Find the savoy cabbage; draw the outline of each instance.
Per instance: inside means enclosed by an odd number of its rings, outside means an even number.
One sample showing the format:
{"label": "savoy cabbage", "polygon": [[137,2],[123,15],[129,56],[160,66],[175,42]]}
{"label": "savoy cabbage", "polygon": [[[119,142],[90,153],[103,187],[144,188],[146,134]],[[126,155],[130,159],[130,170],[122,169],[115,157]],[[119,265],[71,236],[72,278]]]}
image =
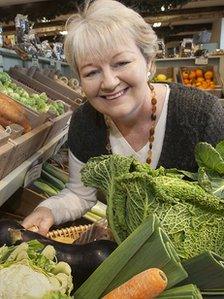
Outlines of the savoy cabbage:
{"label": "savoy cabbage", "polygon": [[165,230],[173,242],[179,255],[184,259],[197,255],[205,250],[210,250],[224,257],[224,203],[222,199],[206,191],[196,182],[190,182],[183,179],[181,174],[172,170],[167,170],[161,167],[153,171],[147,163],[143,164],[139,162],[132,157],[126,157],[118,155],[108,155],[93,158],[89,160],[82,170],[82,180],[85,185],[97,188],[102,190],[106,196],[107,200],[107,213],[109,224],[118,243],[122,242],[128,235],[138,227],[149,214],[156,213],[162,223]]}

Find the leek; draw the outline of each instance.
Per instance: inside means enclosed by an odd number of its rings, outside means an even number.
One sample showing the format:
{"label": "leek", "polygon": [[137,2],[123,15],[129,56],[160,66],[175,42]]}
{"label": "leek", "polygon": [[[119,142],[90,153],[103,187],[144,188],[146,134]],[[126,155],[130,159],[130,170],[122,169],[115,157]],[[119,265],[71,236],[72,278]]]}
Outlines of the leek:
{"label": "leek", "polygon": [[187,260],[182,263],[183,267],[185,268],[188,273],[188,278],[180,284],[192,283],[196,284],[201,291],[204,291],[208,289],[214,291],[217,289],[224,289],[224,260],[219,256],[211,251],[207,251],[197,256]]}
{"label": "leek", "polygon": [[90,211],[95,214],[101,217],[102,218],[106,218],[106,213],[107,205],[106,205],[103,203],[99,201],[97,201],[97,203],[92,207]]}
{"label": "leek", "polygon": [[178,257],[169,239],[160,226],[160,223],[156,215],[151,215],[145,219],[142,224],[121,243],[115,250],[94,272],[81,286],[75,293],[74,296],[77,299],[97,299],[110,292],[111,290],[125,282],[136,274],[137,274],[149,268],[154,267],[160,268],[167,275],[168,281],[168,288],[173,286],[187,277],[187,273],[182,266]]}
{"label": "leek", "polygon": [[159,296],[156,298],[167,299],[182,299],[180,298],[187,299],[202,299],[202,295],[199,290],[196,286],[192,284],[188,284],[180,287],[175,287],[171,289],[165,291]]}
{"label": "leek", "polygon": [[103,218],[91,212],[87,212],[83,215],[83,219],[84,218],[90,221],[95,223],[96,222],[102,219]]}

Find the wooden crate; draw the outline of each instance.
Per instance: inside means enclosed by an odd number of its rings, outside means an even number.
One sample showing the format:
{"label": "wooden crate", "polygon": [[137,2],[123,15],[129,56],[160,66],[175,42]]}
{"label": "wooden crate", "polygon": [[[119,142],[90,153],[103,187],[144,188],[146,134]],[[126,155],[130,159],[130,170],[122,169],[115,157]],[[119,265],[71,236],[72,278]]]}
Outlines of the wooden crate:
{"label": "wooden crate", "polygon": [[154,78],[160,74],[164,74],[167,78],[167,79],[170,78],[172,79],[172,82],[177,82],[176,74],[175,73],[175,69],[172,67],[157,67],[156,70],[156,74],[155,72]]}
{"label": "wooden crate", "polygon": [[4,131],[0,129],[0,147],[4,145],[8,142],[10,135],[11,134],[7,133],[4,129]]}
{"label": "wooden crate", "polygon": [[52,88],[38,81],[32,77],[27,74],[25,70],[19,67],[12,67],[14,68],[10,68],[9,72],[10,76],[17,80],[17,81],[21,82],[37,92],[45,92],[50,99],[53,100],[60,100],[70,105],[71,105],[72,109],[76,109],[77,108],[77,104],[62,94],[56,91]]}
{"label": "wooden crate", "polygon": [[[7,97],[11,99],[13,101],[17,103],[18,105],[22,107],[25,112],[25,116],[26,115],[28,120],[30,124],[32,129],[33,129],[40,125],[44,123],[47,118],[47,114],[46,113],[42,115],[29,108],[18,101],[17,101],[11,97],[7,95]],[[0,94],[1,96],[1,91]]]}
{"label": "wooden crate", "polygon": [[[58,132],[60,132],[65,126],[71,116],[72,112],[71,107],[70,105],[62,101],[54,101],[49,98],[47,103],[58,102],[62,102],[65,108],[65,112],[63,115],[57,116],[53,116],[52,114],[48,113],[40,113],[28,107],[17,101],[27,112],[27,116],[31,124],[31,127],[34,128],[42,124],[47,120],[50,120],[52,123],[52,129],[50,135],[48,139],[49,140],[56,136]],[[13,82],[19,86],[25,89],[29,94],[34,93],[41,93],[34,90],[22,83],[12,78]]]}
{"label": "wooden crate", "polygon": [[7,212],[9,213],[18,215],[23,218],[29,215],[40,203],[46,199],[45,197],[40,194],[29,188],[23,188],[21,187],[5,202],[1,208],[1,211]]}
{"label": "wooden crate", "polygon": [[[33,76],[34,79],[40,82],[45,85],[49,86],[53,89],[59,93],[61,93],[71,100],[74,101],[75,101],[76,98],[80,98],[80,95],[73,90],[61,84],[47,76],[43,74],[40,70],[36,70],[36,71]],[[70,102],[67,104],[71,104]]]}
{"label": "wooden crate", "polygon": [[10,142],[8,142],[0,147],[0,178],[1,180],[4,176],[5,169],[6,169],[11,162],[11,160],[10,158],[15,149],[15,145],[9,141]]}
{"label": "wooden crate", "polygon": [[42,147],[49,132],[51,128],[52,124],[50,121],[48,121],[40,126],[25,134],[11,141],[14,145],[13,152],[11,153],[10,162],[4,170],[3,176],[7,175],[13,170],[26,160]]}
{"label": "wooden crate", "polygon": [[[28,118],[31,123],[32,128],[34,128],[44,123],[47,119],[47,113],[39,112],[33,109],[14,99],[12,100],[14,100],[18,103],[26,109],[24,110],[31,112],[28,114]],[[33,93],[39,93],[37,92],[26,85],[20,82],[13,78],[11,78],[12,82],[16,84],[17,86],[21,87],[26,91],[27,91],[29,95]]]}
{"label": "wooden crate", "polygon": [[216,67],[212,65],[207,65],[205,66],[194,66],[184,67],[180,67],[179,72],[179,74],[180,82],[185,85],[188,86],[184,78],[183,77],[183,72],[185,71],[188,73],[192,72],[190,71],[195,71],[196,69],[200,69],[204,72],[203,73],[210,70],[213,72],[213,79],[214,85],[215,83],[214,89],[206,88],[201,88],[197,86],[194,86],[196,83],[197,85],[197,78],[194,82],[194,78],[192,82],[195,83],[193,87],[199,88],[203,90],[204,91],[211,93],[220,98],[221,98],[222,92],[222,82],[217,67]]}
{"label": "wooden crate", "polygon": [[68,104],[64,103],[63,102],[65,109],[65,113],[59,116],[55,117],[50,117],[49,115],[49,119],[52,123],[52,126],[47,137],[45,141],[45,145],[47,143],[61,132],[63,131],[68,124],[69,121],[73,112]]}

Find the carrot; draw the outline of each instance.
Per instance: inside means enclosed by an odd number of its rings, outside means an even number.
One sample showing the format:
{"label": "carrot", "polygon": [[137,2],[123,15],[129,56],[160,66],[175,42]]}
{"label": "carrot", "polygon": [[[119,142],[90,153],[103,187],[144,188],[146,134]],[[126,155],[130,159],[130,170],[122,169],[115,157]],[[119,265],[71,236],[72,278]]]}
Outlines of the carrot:
{"label": "carrot", "polygon": [[129,280],[120,286],[114,289],[109,293],[102,298],[103,299],[152,299],[156,297],[164,291],[167,285],[167,278],[164,272],[157,268],[150,268],[134,276]]}

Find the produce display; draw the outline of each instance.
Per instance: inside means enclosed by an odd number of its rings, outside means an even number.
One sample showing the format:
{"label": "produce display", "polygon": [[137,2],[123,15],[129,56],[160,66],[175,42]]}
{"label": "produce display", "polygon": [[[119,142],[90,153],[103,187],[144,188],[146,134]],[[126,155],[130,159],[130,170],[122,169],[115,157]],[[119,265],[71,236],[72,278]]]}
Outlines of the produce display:
{"label": "produce display", "polygon": [[[38,240],[41,244],[45,245],[52,245],[55,250],[55,256],[58,261],[69,263],[73,277],[73,283],[76,288],[82,284],[92,273],[114,250],[118,246],[115,242],[108,240],[101,240],[81,245],[71,244],[64,244],[58,241],[52,240],[37,233],[32,231],[26,230],[20,225],[14,221],[6,220],[0,220],[0,246],[6,245],[9,246],[19,242],[27,242],[31,240]],[[1,264],[1,258],[0,261]]]}
{"label": "produce display", "polygon": [[215,89],[216,85],[214,81],[214,74],[213,70],[204,70],[200,68],[194,68],[192,69],[183,69],[181,70],[181,74],[182,80],[184,85],[196,87],[200,89]]}
{"label": "produce display", "polygon": [[31,126],[29,122],[27,117],[26,112],[21,106],[11,99],[6,95],[2,93],[0,93],[0,125],[4,127],[4,128],[14,123],[21,125],[24,129],[24,133],[26,133],[30,131],[31,130]]}
{"label": "produce display", "polygon": [[[84,185],[96,188],[103,192],[107,201],[107,206],[99,202],[83,217],[96,224],[90,226],[88,231],[78,239],[70,238],[67,245],[62,235],[53,240],[49,234],[45,237],[34,231],[24,229],[17,221],[0,219],[0,298],[7,299],[27,298],[52,299],[151,299],[155,298],[174,299],[209,299],[213,296],[224,298],[224,246],[224,140],[214,147],[204,142],[198,143],[195,148],[195,158],[198,165],[198,173],[193,173],[177,169],[166,169],[162,167],[154,170],[146,163],[141,163],[134,158],[117,155],[104,155],[90,159],[81,170],[81,177]],[[42,165],[41,177],[28,186],[47,197],[57,194],[66,187],[69,180],[68,167],[68,150],[66,148]],[[13,103],[16,107],[23,108],[3,93],[0,108]],[[97,227],[100,219],[105,225],[104,229]],[[108,239],[104,238],[108,228],[112,234]],[[61,229],[61,235],[68,229]]]}
{"label": "produce display", "polygon": [[79,84],[79,81],[75,78],[69,78],[65,76],[59,76],[55,74],[54,76],[54,80],[59,83],[67,87],[67,88],[71,88],[72,89],[83,97],[84,95],[81,88]]}
{"label": "produce display", "polygon": [[[81,286],[74,294],[74,299],[97,299],[107,295],[113,290],[126,282],[137,274],[142,272],[151,268],[158,268],[166,274],[168,284],[167,287],[169,289],[161,294],[162,298],[182,298],[187,299],[189,298],[202,299],[202,296],[196,286],[186,285],[182,288],[172,288],[177,284],[187,277],[188,275],[184,268],[183,268],[172,244],[162,227],[157,217],[153,214],[146,218],[138,228],[126,238],[96,270]],[[151,287],[150,294],[130,297],[133,299],[146,299],[153,295],[159,284],[143,280],[136,283],[136,288],[138,288],[138,284],[147,289],[147,293]],[[122,292],[116,299],[126,298]],[[188,294],[190,296],[184,296]]]}
{"label": "produce display", "polygon": [[47,299],[54,299],[57,294],[57,298],[71,298],[66,295],[70,294],[73,287],[70,265],[64,262],[57,262],[55,259],[55,251],[54,247],[49,245],[45,247],[45,246],[37,241],[33,240],[34,241],[24,242],[16,246],[4,246],[0,248],[0,298],[7,298],[16,299],[20,298]]}
{"label": "produce display", "polygon": [[30,94],[22,87],[13,82],[10,76],[5,72],[0,72],[0,92],[5,94],[17,101],[34,110],[34,111],[46,113],[48,112],[52,113],[56,115],[60,115],[64,113],[64,106],[62,102],[49,102],[47,95],[44,92],[40,94],[34,93]]}
{"label": "produce display", "polygon": [[165,289],[167,285],[167,278],[164,272],[157,268],[150,268],[134,276],[129,280],[120,286],[119,286],[103,297],[102,299],[120,299],[124,298],[128,299],[137,298],[145,298],[152,299],[156,297],[162,293]]}
{"label": "produce display", "polygon": [[152,213],[156,213],[162,223],[165,230],[171,239],[179,256],[183,259],[189,258],[202,253],[205,249],[210,250],[224,257],[224,248],[222,245],[224,241],[224,205],[223,201],[224,197],[223,187],[224,183],[224,140],[214,148],[210,145],[206,143],[200,143],[196,146],[195,153],[199,168],[198,173],[194,174],[173,169],[169,170],[162,167],[155,170],[151,169],[148,164],[142,164],[132,157],[125,157],[117,155],[111,155],[96,157],[89,160],[82,170],[82,179],[85,185],[98,188],[105,193],[107,200],[107,214],[109,223],[116,241],[120,244],[124,240],[143,222],[146,217]]}
{"label": "produce display", "polygon": [[160,82],[165,83],[169,83],[173,82],[173,79],[162,73],[158,74],[152,79],[152,82],[158,83]]}
{"label": "produce display", "polygon": [[[56,195],[65,188],[65,184],[68,182],[69,176],[68,172],[67,172],[63,170],[58,166],[57,166],[52,163],[45,162],[43,165],[42,169],[41,176],[40,178],[34,181],[30,187],[35,186],[40,194],[47,198],[51,196],[55,196]],[[100,220],[104,217],[106,216],[106,205],[100,202],[96,202],[98,203],[89,211],[84,214],[83,217],[88,220],[92,222],[96,222]]]}

